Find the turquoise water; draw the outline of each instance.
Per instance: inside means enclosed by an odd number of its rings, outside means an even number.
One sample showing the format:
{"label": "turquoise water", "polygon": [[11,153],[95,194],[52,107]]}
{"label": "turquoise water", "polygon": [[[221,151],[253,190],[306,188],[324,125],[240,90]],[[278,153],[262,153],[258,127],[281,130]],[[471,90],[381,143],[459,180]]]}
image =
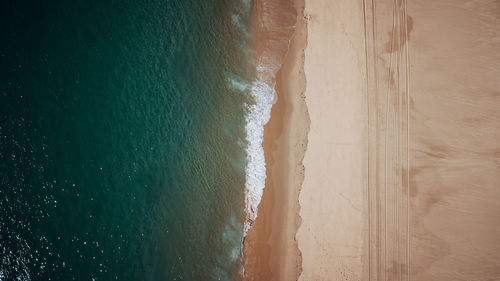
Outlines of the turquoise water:
{"label": "turquoise water", "polygon": [[0,8],[2,41],[0,51],[0,280],[234,280],[241,270],[240,249],[244,225],[247,218],[248,169],[247,140],[249,106],[255,102],[248,93],[252,76],[247,57],[249,3],[233,0],[174,0],[124,1],[101,0],[94,1],[3,1]]}

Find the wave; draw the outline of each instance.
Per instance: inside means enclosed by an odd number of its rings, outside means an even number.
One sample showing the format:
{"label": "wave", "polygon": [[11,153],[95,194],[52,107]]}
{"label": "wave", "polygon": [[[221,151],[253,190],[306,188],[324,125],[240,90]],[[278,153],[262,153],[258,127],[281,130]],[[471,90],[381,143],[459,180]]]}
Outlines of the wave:
{"label": "wave", "polygon": [[274,87],[261,80],[257,80],[252,83],[250,90],[250,94],[255,103],[246,105],[248,112],[245,119],[246,121],[245,127],[247,143],[246,153],[247,157],[246,176],[245,174],[246,181],[245,185],[246,191],[245,206],[247,217],[245,224],[244,234],[246,235],[257,215],[258,205],[260,203],[265,185],[266,175],[266,166],[263,146],[262,146],[264,134],[264,127],[271,117],[271,111],[272,107],[276,102],[276,93]]}
{"label": "wave", "polygon": [[277,94],[275,90],[275,84],[276,76],[281,67],[289,47],[290,40],[295,29],[296,17],[296,11],[293,5],[293,1],[285,0],[253,0],[253,22],[251,30],[253,43],[251,42],[254,57],[249,59],[254,61],[256,77],[252,83],[249,91],[251,97],[255,102],[251,104],[247,104],[246,129],[247,146],[246,150],[247,156],[246,179],[245,190],[246,188],[245,209],[247,218],[244,225],[244,236],[245,238],[257,216],[259,204],[261,200],[265,186],[266,176],[266,166],[263,146],[264,128],[271,116],[271,110],[277,99]]}
{"label": "wave", "polygon": [[296,13],[292,0],[240,0],[236,13],[232,17],[234,28],[239,31],[247,44],[246,49],[250,49],[247,60],[254,67],[249,72],[254,73],[253,79],[246,80],[235,74],[228,72],[226,73],[230,87],[239,92],[246,93],[249,97],[249,102],[244,104],[247,112],[245,118],[246,144],[246,157],[247,161],[245,171],[245,208],[246,218],[243,231],[243,241],[257,216],[259,204],[261,200],[265,186],[266,176],[266,166],[263,146],[264,128],[271,116],[271,110],[277,99],[275,88],[276,75],[281,66],[288,49],[291,37],[295,29]]}

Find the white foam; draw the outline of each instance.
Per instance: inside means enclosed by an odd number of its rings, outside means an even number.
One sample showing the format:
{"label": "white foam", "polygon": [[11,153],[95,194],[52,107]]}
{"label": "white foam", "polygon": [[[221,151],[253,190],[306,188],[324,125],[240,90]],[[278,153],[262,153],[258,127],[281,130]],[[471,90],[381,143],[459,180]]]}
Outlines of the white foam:
{"label": "white foam", "polygon": [[242,18],[243,17],[239,14],[237,12],[236,14],[232,14],[232,19],[233,23],[238,30],[247,38],[250,36],[248,29],[248,27]]}
{"label": "white foam", "polygon": [[[283,48],[288,48],[290,39],[294,29],[295,10],[292,4],[287,11],[282,11],[282,4],[271,1],[261,1],[258,9],[262,9],[259,21],[263,24],[263,28],[273,37],[265,40],[263,50],[250,50],[248,44],[242,48],[249,59],[250,65],[255,65],[256,77],[255,81],[251,82],[231,73],[226,73],[230,87],[235,90],[250,95],[252,102],[246,103],[247,113],[245,117],[246,143],[246,160],[245,175],[246,179],[245,186],[245,203],[246,219],[244,223],[243,238],[246,236],[257,216],[259,203],[262,197],[266,179],[266,168],[263,145],[264,127],[271,117],[271,109],[277,97],[274,87],[275,76],[281,67],[282,55]],[[251,39],[248,23],[248,17],[250,17],[253,4],[251,0],[239,0],[232,16],[233,26],[247,39]],[[292,25],[281,25],[280,17],[290,11]],[[244,44],[249,43],[243,39]]]}
{"label": "white foam", "polygon": [[234,90],[238,91],[239,92],[247,92],[251,85],[250,83],[241,77],[235,74],[228,71],[225,71],[225,76],[229,86]]}
{"label": "white foam", "polygon": [[[247,218],[245,222],[244,231],[245,236],[256,218],[258,210],[258,205],[261,199],[265,185],[266,175],[266,169],[264,151],[262,144],[264,135],[264,127],[271,117],[271,109],[276,100],[276,94],[273,86],[260,79],[258,79],[252,83],[250,90],[250,94],[254,102],[246,105],[248,111],[246,117],[246,125],[245,125],[247,144],[246,152],[247,156],[246,177],[245,189],[246,197],[245,206]],[[261,65],[256,69],[262,69]]]}

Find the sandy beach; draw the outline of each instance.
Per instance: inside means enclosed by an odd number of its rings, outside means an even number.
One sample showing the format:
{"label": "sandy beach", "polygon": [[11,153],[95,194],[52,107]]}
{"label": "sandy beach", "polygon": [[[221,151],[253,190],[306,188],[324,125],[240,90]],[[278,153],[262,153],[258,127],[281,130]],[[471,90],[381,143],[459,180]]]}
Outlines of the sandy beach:
{"label": "sandy beach", "polygon": [[303,270],[299,280],[359,280],[363,269],[365,223],[367,179],[367,118],[368,114],[366,86],[365,48],[363,22],[363,7],[361,1],[307,1],[305,14],[308,19],[308,45],[305,51],[306,99],[311,121],[307,149],[304,161],[305,171],[305,178],[300,197],[302,224],[297,233],[297,237],[303,260]]}
{"label": "sandy beach", "polygon": [[373,1],[307,0],[297,3],[297,26],[285,64],[279,74],[277,88],[279,99],[265,132],[265,151],[268,177],[257,220],[245,244],[245,280],[500,280],[500,78],[500,5],[495,1],[467,1],[463,0]]}
{"label": "sandy beach", "polygon": [[302,162],[307,144],[307,133],[309,129],[309,119],[304,97],[305,85],[305,76],[303,71],[304,59],[304,49],[306,45],[306,21],[302,18],[304,1],[296,1],[295,5],[299,19],[296,25],[294,34],[291,39],[289,49],[282,67],[277,75],[276,84],[276,89],[278,97],[277,102],[272,109],[272,116],[265,128],[263,147],[265,151],[267,175],[266,184],[262,200],[259,206],[259,214],[251,230],[245,240],[244,255],[244,264],[246,272],[243,280],[295,280],[301,271],[301,260],[295,235],[300,223],[298,198],[304,175]]}

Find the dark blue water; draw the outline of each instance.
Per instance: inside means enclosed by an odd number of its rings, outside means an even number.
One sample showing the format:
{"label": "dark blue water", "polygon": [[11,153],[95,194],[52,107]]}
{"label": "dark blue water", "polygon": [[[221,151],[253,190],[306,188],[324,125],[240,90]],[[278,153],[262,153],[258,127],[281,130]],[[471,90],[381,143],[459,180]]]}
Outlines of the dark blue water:
{"label": "dark blue water", "polygon": [[[239,250],[244,219],[245,153],[245,97],[227,85],[227,73],[245,74],[247,67],[242,42],[246,39],[235,25],[234,15],[242,11],[234,0],[178,0],[122,1],[100,0],[96,1],[2,1],[0,8],[0,199],[0,280],[232,280],[239,273]],[[243,13],[239,18],[243,24],[247,20]]]}

